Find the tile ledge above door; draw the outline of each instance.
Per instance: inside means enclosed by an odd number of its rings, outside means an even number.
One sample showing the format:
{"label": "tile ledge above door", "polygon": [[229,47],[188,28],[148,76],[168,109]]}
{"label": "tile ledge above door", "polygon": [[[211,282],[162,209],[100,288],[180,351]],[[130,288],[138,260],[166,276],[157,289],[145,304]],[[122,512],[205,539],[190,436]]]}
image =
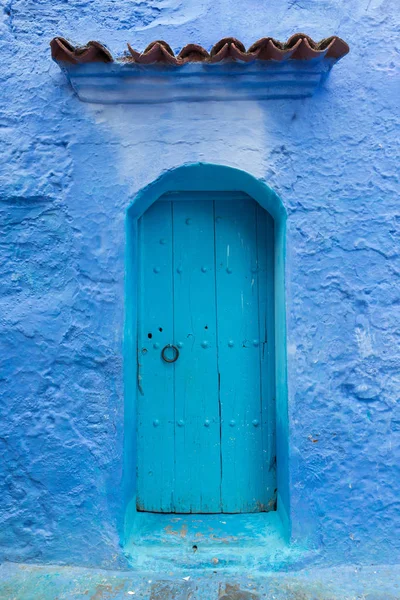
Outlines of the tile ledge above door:
{"label": "tile ledge above door", "polygon": [[86,46],[76,47],[60,36],[51,41],[52,58],[58,63],[80,100],[91,103],[110,104],[152,104],[179,101],[193,102],[283,99],[294,99],[312,96],[317,87],[335,63],[348,53],[349,47],[341,38],[334,36],[315,43],[308,35],[297,33],[284,43],[268,37],[258,40],[247,51],[241,42],[233,38],[225,38],[216,43],[209,53],[202,47],[196,44],[186,45],[177,56],[165,41],[154,41],[141,54],[128,45],[129,53],[116,61],[107,48],[98,42],[89,42]]}

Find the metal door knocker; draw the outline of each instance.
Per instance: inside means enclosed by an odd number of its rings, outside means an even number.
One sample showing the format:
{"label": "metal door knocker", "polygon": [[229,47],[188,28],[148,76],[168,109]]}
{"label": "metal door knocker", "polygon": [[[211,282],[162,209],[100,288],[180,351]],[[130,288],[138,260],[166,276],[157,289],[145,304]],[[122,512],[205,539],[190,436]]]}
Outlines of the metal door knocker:
{"label": "metal door knocker", "polygon": [[[179,356],[179,351],[177,347],[172,344],[167,344],[162,350],[161,355],[163,360],[168,363],[175,363]],[[168,358],[166,355],[166,351],[170,348],[172,348],[174,353],[172,358]]]}

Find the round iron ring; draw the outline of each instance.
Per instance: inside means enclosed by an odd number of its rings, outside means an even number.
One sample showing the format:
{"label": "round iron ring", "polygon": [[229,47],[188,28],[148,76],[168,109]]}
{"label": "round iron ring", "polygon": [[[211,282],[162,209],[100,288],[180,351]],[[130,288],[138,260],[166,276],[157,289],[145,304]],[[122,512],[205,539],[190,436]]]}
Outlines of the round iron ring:
{"label": "round iron ring", "polygon": [[[163,360],[168,363],[172,363],[176,362],[179,357],[179,351],[177,347],[175,345],[171,344],[167,344],[162,350],[161,355]],[[174,356],[172,358],[168,358],[166,355],[166,350],[170,349],[168,348],[172,348],[174,352]]]}

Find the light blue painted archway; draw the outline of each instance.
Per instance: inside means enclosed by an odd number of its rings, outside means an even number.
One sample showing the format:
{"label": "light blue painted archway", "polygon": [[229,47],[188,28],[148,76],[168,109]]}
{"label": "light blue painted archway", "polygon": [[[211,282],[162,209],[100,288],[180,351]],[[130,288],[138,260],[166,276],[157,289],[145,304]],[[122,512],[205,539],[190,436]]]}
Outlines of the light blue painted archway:
{"label": "light blue painted archway", "polygon": [[286,362],[285,255],[286,211],[280,198],[270,187],[250,174],[238,169],[214,164],[198,163],[181,166],[162,174],[159,178],[139,192],[127,211],[126,305],[124,360],[125,384],[125,438],[124,461],[125,523],[123,537],[125,541],[131,534],[136,512],[136,409],[137,387],[136,370],[137,358],[136,354],[137,292],[137,250],[138,246],[137,233],[137,223],[142,214],[157,200],[166,193],[177,192],[244,192],[261,205],[273,218],[275,234],[274,247],[275,327],[275,344],[276,416],[278,511],[288,536],[290,536],[289,508],[290,504],[289,483],[287,385]]}

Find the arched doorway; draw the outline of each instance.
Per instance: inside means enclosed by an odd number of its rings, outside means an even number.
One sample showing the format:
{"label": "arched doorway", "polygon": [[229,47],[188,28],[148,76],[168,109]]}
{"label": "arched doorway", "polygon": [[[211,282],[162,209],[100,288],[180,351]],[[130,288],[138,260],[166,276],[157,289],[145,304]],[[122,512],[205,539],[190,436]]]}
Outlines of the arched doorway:
{"label": "arched doorway", "polygon": [[[126,356],[126,429],[125,480],[128,509],[126,522],[128,529],[136,511],[173,512],[251,512],[273,510],[278,488],[278,510],[288,526],[287,425],[284,284],[284,249],[285,211],[279,198],[264,184],[243,171],[215,165],[198,164],[185,166],[167,173],[137,196],[128,213]],[[164,361],[160,352],[170,344],[175,345],[180,357],[173,363]],[[236,242],[235,270],[226,261]],[[166,348],[166,360],[175,358],[175,349]],[[265,337],[259,325],[268,320]],[[244,281],[250,286],[242,291]]]}

